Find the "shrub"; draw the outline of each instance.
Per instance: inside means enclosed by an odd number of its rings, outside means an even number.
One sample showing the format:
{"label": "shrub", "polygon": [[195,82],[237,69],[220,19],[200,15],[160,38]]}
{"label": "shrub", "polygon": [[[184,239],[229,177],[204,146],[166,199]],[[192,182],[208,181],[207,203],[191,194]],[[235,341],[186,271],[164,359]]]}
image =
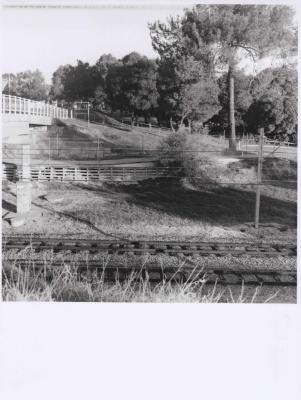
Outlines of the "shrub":
{"label": "shrub", "polygon": [[222,164],[219,160],[221,154],[222,146],[218,139],[210,136],[188,134],[183,129],[173,133],[163,140],[160,148],[161,152],[161,164],[165,166],[182,168],[179,176],[187,178],[196,186],[214,183],[215,184],[234,184],[256,183],[256,171],[254,166],[243,168],[239,166]]}
{"label": "shrub", "polygon": [[178,167],[182,168],[182,176],[190,178],[197,177],[208,182],[213,171],[216,170],[217,175],[221,173],[221,167],[217,164],[212,151],[216,150],[218,153],[220,150],[218,144],[207,140],[201,135],[194,135],[188,134],[185,128],[180,128],[176,133],[172,133],[162,141],[160,148],[161,157],[160,161],[161,165],[172,167]]}

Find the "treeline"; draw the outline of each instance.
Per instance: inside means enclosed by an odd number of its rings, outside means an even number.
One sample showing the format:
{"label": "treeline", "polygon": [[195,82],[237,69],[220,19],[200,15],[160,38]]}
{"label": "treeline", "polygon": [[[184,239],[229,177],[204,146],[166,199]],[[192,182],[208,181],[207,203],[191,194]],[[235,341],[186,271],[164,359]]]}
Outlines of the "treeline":
{"label": "treeline", "polygon": [[[191,60],[186,61],[185,65],[180,65],[175,66],[160,60],[152,60],[137,53],[132,53],[119,60],[110,55],[102,55],[94,65],[78,61],[76,66],[67,65],[58,68],[53,75],[53,84],[49,93],[50,98],[61,102],[84,101],[90,101],[93,106],[107,111],[128,114],[134,117],[143,116],[147,123],[151,117],[157,118],[159,124],[169,125],[171,121],[178,125],[183,124],[191,126],[192,131],[201,132],[204,122],[215,131],[228,133],[229,123],[229,105],[228,74],[224,73],[219,78],[204,79],[201,75],[200,65]],[[295,140],[297,123],[297,70],[292,66],[281,66],[283,67],[265,69],[256,75],[246,75],[239,70],[234,73],[235,120],[237,133],[248,132],[256,133],[258,128],[264,126],[267,135],[275,138]],[[187,70],[190,79],[183,84],[180,80]],[[196,76],[195,80],[191,79],[193,72]]]}
{"label": "treeline", "polygon": [[[159,21],[148,25],[153,47],[158,54],[158,58],[150,59],[135,52],[118,59],[109,54],[102,55],[94,65],[78,60],[76,65],[62,65],[53,74],[51,88],[47,88],[38,70],[26,79],[20,74],[16,78],[15,94],[37,99],[44,98],[64,104],[70,104],[75,101],[88,101],[96,108],[130,115],[134,118],[143,117],[147,123],[153,116],[161,124],[168,125],[175,129],[182,125],[188,126],[192,132],[201,132],[205,123],[213,131],[224,131],[235,140],[235,133],[247,132],[256,133],[259,127],[264,127],[267,136],[283,140],[297,141],[297,72],[295,67],[287,62],[281,67],[265,69],[255,75],[245,75],[239,68],[239,62],[248,56],[252,62],[270,55],[288,60],[297,52],[297,31],[293,23],[294,12],[289,6],[253,5],[198,5],[190,10],[186,10],[183,16],[169,19],[163,23]],[[228,105],[234,103],[234,110]]]}

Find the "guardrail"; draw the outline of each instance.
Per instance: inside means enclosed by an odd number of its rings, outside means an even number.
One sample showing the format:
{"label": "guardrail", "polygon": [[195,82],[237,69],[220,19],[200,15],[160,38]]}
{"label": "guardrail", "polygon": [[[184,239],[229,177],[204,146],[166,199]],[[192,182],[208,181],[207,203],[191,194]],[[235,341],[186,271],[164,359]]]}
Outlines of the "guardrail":
{"label": "guardrail", "polygon": [[67,119],[69,113],[67,109],[49,104],[42,101],[36,101],[16,96],[2,94],[2,114],[20,114],[32,116],[41,116],[53,118],[63,119]]}

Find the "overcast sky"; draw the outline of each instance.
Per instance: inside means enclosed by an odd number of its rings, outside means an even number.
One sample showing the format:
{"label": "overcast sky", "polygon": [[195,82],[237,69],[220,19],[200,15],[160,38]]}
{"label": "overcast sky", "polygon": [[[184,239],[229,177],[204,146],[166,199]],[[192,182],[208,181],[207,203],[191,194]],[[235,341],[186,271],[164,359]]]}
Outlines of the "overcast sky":
{"label": "overcast sky", "polygon": [[114,8],[72,9],[31,9],[2,9],[2,19],[1,23],[3,30],[1,64],[2,62],[2,72],[18,72],[28,69],[40,69],[49,83],[52,75],[59,65],[70,63],[74,64],[79,59],[93,63],[104,53],[110,53],[118,58],[122,57],[132,51],[136,51],[151,58],[157,56],[152,48],[147,23],[157,20],[164,20],[170,15],[183,14],[184,6],[156,7],[143,9],[139,8],[123,9]]}
{"label": "overcast sky", "polygon": [[[94,63],[101,54],[108,53],[120,58],[132,51],[136,51],[149,57],[156,57],[156,54],[152,48],[147,23],[157,20],[165,21],[168,16],[182,15],[185,7],[191,7],[190,2],[185,0],[178,2],[164,2],[164,6],[156,4],[157,0],[147,3],[141,0],[140,6],[133,6],[129,8],[125,6],[118,8],[114,2],[108,3],[105,7],[83,8],[3,8],[1,15],[2,39],[1,64],[2,73],[9,72],[14,73],[30,69],[40,69],[46,78],[47,83],[50,83],[53,72],[61,65],[68,64],[75,64],[77,59]],[[248,59],[243,64],[247,72],[256,72]],[[262,61],[255,70],[262,69]],[[8,4],[12,5],[14,1],[10,0]],[[267,66],[267,62],[263,62],[263,66]],[[126,0],[122,3],[126,5]]]}

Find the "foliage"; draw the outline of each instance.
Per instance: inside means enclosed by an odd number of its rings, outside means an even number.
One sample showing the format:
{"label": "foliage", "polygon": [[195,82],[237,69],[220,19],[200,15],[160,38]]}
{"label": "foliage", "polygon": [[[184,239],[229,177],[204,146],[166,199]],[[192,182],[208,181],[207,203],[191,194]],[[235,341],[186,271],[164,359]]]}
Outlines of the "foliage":
{"label": "foliage", "polygon": [[157,66],[155,62],[134,52],[122,58],[122,63],[114,65],[108,72],[107,79],[107,93],[110,106],[114,109],[118,109],[126,112],[130,112],[134,115],[142,114],[146,117],[157,105],[158,94],[156,85],[157,73]]}
{"label": "foliage", "polygon": [[267,69],[258,74],[252,85],[251,89],[254,100],[247,113],[246,118],[250,131],[255,133],[259,127],[264,127],[266,136],[283,140],[287,140],[296,141],[296,136],[298,113],[297,88],[297,72],[294,68],[283,66],[283,67],[272,69]]}
{"label": "foliage", "polygon": [[[238,128],[246,128],[246,114],[253,100],[252,93],[251,95],[250,85],[254,77],[245,74],[241,71],[237,70],[234,73],[234,87],[235,109],[235,121]],[[215,126],[219,126],[220,128],[225,129],[229,126],[229,97],[228,84],[229,76],[225,73],[218,79],[219,91],[219,100],[221,108],[218,114],[213,117],[210,122],[212,122]]]}
{"label": "foliage", "polygon": [[198,121],[202,123],[211,118],[219,109],[218,94],[218,88],[215,76],[205,68],[203,62],[195,59],[194,57],[183,55],[179,57],[162,57],[159,61],[157,86],[159,94],[159,99],[158,103],[160,108],[159,116],[166,118],[164,119],[175,118],[181,126],[185,120],[190,124],[193,121]]}
{"label": "foliage", "polygon": [[118,60],[110,54],[103,54],[93,66],[78,60],[76,66],[69,65],[61,66],[53,73],[51,94],[53,98],[71,101],[79,100],[90,101],[94,106],[104,108],[109,108],[133,113],[134,115],[141,114],[147,116],[157,105],[158,92],[156,87],[157,71],[157,66],[155,62],[133,51],[121,60]]}
{"label": "foliage", "polygon": [[102,54],[98,60],[95,65],[96,73],[97,77],[96,82],[96,86],[94,92],[94,102],[93,100],[94,105],[99,106],[102,108],[106,107],[108,102],[108,98],[107,77],[109,72],[112,67],[120,63],[117,59],[110,54]]}
{"label": "foliage", "polygon": [[184,129],[180,129],[178,132],[169,134],[166,138],[163,139],[159,148],[161,155],[160,159],[162,159],[163,163],[172,164],[178,166],[183,166],[184,152],[187,148],[187,135]]}
{"label": "foliage", "polygon": [[211,48],[212,60],[216,66],[221,66],[234,67],[239,60],[244,56],[248,56],[252,59],[261,58],[276,51],[281,49],[283,51],[278,55],[284,56],[285,50],[292,51],[295,49],[296,41],[296,33],[293,28],[293,22],[294,10],[290,7],[286,6],[264,5],[225,5],[220,4],[216,5],[197,5],[191,10],[187,10],[182,21],[182,28],[186,46],[192,54],[201,56],[203,48],[209,45]]}
{"label": "foliage", "polygon": [[225,5],[221,4],[211,5],[197,5],[192,9],[186,11],[183,17],[171,18],[164,23],[158,21],[149,25],[153,46],[163,60],[181,59],[181,57],[192,57],[197,61],[201,61],[207,73],[218,72],[227,70],[230,78],[234,74],[237,64],[242,57],[248,56],[254,61],[272,53],[277,56],[284,57],[296,52],[297,33],[293,23],[294,10],[288,6],[256,5]]}
{"label": "foliage", "polygon": [[3,74],[2,79],[9,80],[9,85],[7,84],[4,89],[2,93],[14,95],[34,100],[46,100],[48,96],[49,89],[45,82],[44,78],[41,72],[38,69],[34,71],[28,71],[17,73],[16,75],[12,74]]}
{"label": "foliage", "polygon": [[59,99],[57,100],[63,99],[66,97],[64,92],[65,88],[64,86],[65,80],[66,75],[67,75],[71,68],[71,65],[64,65],[66,66],[61,66],[53,73],[52,80],[52,84],[50,92],[50,97],[53,99]]}
{"label": "foliage", "polygon": [[67,100],[79,100],[90,101],[93,96],[95,88],[95,83],[97,76],[96,69],[94,66],[90,66],[89,63],[85,63],[79,60],[78,60],[76,66],[69,66],[66,73],[64,75],[64,95]]}
{"label": "foliage", "polygon": [[193,180],[197,177],[204,181],[208,182],[212,180],[213,175],[216,177],[221,176],[223,172],[221,167],[212,156],[212,150],[215,149],[219,154],[220,149],[219,145],[213,141],[209,143],[203,135],[197,135],[197,136],[188,134],[187,129],[181,127],[176,133],[172,133],[163,140],[160,147],[161,157],[160,157],[162,165],[167,165],[171,167],[180,167],[181,171],[180,175],[189,178]]}
{"label": "foliage", "polygon": [[191,58],[185,58],[187,59],[182,59],[176,72],[179,75],[181,84],[179,94],[179,102],[178,107],[181,114],[181,124],[185,118],[196,120],[201,122],[205,122],[209,119],[219,110],[218,93],[218,87],[215,79],[213,75],[206,73],[201,63]]}

